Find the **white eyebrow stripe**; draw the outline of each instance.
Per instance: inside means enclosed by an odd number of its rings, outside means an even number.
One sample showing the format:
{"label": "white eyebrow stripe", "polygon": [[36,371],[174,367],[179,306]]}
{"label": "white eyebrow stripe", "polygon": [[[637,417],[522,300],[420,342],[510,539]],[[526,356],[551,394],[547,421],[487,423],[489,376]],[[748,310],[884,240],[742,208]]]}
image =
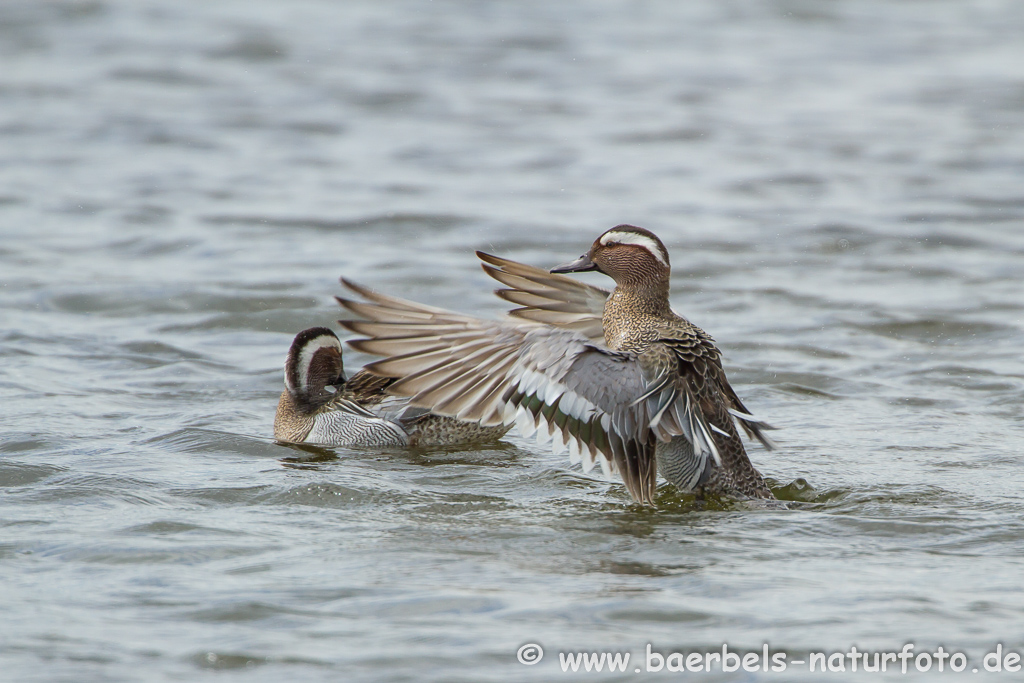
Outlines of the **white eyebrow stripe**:
{"label": "white eyebrow stripe", "polygon": [[302,348],[300,352],[298,361],[299,385],[298,389],[305,390],[308,388],[308,372],[314,355],[323,348],[334,348],[341,349],[340,343],[337,338],[327,335],[321,335],[306,343]]}
{"label": "white eyebrow stripe", "polygon": [[625,232],[609,231],[600,238],[600,243],[606,246],[609,244],[627,244],[640,246],[646,249],[654,255],[663,265],[668,266],[667,258],[659,244],[654,240],[646,236],[631,232]]}

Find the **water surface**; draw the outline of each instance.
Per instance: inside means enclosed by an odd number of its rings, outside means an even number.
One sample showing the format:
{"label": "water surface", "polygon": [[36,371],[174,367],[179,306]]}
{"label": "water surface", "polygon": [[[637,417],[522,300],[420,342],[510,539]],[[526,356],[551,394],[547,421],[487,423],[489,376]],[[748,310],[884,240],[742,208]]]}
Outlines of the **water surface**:
{"label": "water surface", "polygon": [[[1014,2],[520,2],[9,2],[0,5],[0,590],[0,676],[19,681],[253,680],[440,681],[559,679],[558,651],[677,651],[772,648],[796,659],[813,651],[945,649],[967,652],[974,667],[993,646],[1024,652],[1024,508],[1019,448],[1024,440],[1024,126],[1024,7]],[[719,340],[731,381],[753,412],[778,426],[779,451],[751,455],[792,509],[701,509],[666,488],[655,511],[632,507],[622,486],[586,476],[518,436],[484,449],[405,451],[299,450],[269,438],[284,354],[294,332],[335,321],[339,275],[438,305],[495,317],[504,310],[471,252],[478,248],[546,267],[578,256],[599,233],[622,221],[652,228],[671,249],[674,306]],[[802,677],[795,667],[786,673],[704,674],[706,680],[783,680]],[[545,661],[525,668],[514,655],[525,642],[544,645]]]}

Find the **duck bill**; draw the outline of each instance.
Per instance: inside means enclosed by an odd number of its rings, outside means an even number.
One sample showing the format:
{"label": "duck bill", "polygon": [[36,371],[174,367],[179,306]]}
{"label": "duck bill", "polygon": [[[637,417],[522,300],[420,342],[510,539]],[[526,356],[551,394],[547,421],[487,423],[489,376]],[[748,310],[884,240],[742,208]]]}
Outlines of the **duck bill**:
{"label": "duck bill", "polygon": [[588,252],[576,260],[571,262],[559,265],[551,269],[549,272],[554,273],[560,273],[581,272],[597,270],[598,266],[592,261]]}

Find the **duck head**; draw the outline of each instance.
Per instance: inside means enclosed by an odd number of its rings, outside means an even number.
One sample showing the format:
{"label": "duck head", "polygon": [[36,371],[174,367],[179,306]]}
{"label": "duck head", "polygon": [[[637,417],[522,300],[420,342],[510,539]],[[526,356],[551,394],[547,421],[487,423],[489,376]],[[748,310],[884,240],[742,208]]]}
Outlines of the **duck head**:
{"label": "duck head", "polygon": [[629,225],[619,225],[607,231],[595,240],[589,251],[575,261],[552,268],[550,272],[559,273],[594,271],[601,272],[613,278],[617,284],[628,285],[653,284],[667,284],[670,273],[670,265],[667,249],[658,237],[646,229]]}
{"label": "duck head", "polygon": [[300,332],[295,338],[289,350],[285,366],[285,384],[287,390],[299,405],[320,405],[333,395],[326,390],[326,386],[341,386],[345,381],[343,366],[341,342],[329,328],[315,327]]}

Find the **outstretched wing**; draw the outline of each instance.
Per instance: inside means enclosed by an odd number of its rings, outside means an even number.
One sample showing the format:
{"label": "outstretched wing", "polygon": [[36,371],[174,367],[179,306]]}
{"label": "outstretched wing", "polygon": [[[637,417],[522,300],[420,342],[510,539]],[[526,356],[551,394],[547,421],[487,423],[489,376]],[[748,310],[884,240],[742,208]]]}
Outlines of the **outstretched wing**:
{"label": "outstretched wing", "polygon": [[538,268],[477,251],[477,256],[485,263],[481,266],[488,275],[509,288],[495,291],[499,297],[522,307],[509,311],[512,316],[579,332],[591,340],[603,342],[604,337],[602,317],[606,300],[611,292],[559,274],[554,274]]}
{"label": "outstretched wing", "polygon": [[527,437],[536,432],[539,439],[553,438],[556,451],[568,446],[573,462],[582,461],[586,472],[598,463],[606,473],[619,473],[635,500],[652,504],[657,480],[656,444],[683,435],[707,467],[707,458],[717,459],[707,425],[694,398],[659,370],[660,364],[646,354],[615,352],[596,345],[578,332],[529,322],[483,320],[376,293],[342,279],[344,285],[368,301],[360,302],[338,297],[340,305],[368,319],[339,321],[344,328],[367,337],[348,342],[354,349],[387,357],[364,368],[372,373],[399,378],[386,389],[389,393],[410,397],[412,405],[484,426],[517,424]]}
{"label": "outstretched wing", "polygon": [[[603,343],[604,337],[602,321],[603,311],[609,291],[583,283],[578,280],[482,252],[477,250],[477,255],[484,263],[482,267],[487,274],[509,288],[495,291],[499,297],[522,307],[509,311],[511,316],[577,331],[595,342]],[[718,352],[710,338],[704,336],[703,340],[692,337],[681,349],[684,362],[696,351],[699,355],[710,351],[715,356],[719,371],[716,375],[729,406],[729,411],[739,422],[748,435],[758,440],[769,450],[775,449],[777,444],[762,431],[776,428],[751,415],[729,384],[721,370]],[[709,342],[709,349],[701,342]],[[675,340],[665,340],[670,344]]]}

